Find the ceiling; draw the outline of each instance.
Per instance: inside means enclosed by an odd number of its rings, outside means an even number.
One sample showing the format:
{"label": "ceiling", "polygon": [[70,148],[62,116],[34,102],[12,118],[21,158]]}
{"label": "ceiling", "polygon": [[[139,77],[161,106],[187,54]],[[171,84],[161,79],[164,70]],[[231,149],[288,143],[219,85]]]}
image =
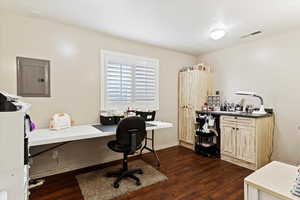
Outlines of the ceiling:
{"label": "ceiling", "polygon": [[[239,38],[243,35],[259,30],[264,33],[253,37],[253,39],[269,36],[273,34],[285,31],[293,28],[300,27],[300,0],[0,0],[0,9],[2,9],[27,15],[32,15],[32,14],[70,24],[77,25],[131,40],[142,42],[196,55],[205,53],[220,49],[250,40]],[[217,28],[220,26],[225,27],[227,34],[223,39],[215,41],[209,38],[209,33],[213,28]]]}

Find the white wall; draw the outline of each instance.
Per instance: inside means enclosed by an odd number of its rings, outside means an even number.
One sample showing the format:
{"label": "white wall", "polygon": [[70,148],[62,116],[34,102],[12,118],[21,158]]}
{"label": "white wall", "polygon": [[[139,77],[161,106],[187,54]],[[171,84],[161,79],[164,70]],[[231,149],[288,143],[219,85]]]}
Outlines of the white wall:
{"label": "white wall", "polygon": [[299,91],[300,79],[300,29],[287,33],[251,42],[204,55],[199,57],[199,61],[203,61],[211,65],[215,68],[215,86],[223,92],[225,98],[233,101],[237,101],[241,98],[236,96],[232,93],[237,90],[255,91],[264,97],[266,107],[274,107],[276,114],[276,123],[277,129],[275,133],[274,150],[273,159],[288,162],[294,164],[300,164],[300,133],[299,129],[300,125],[300,95]]}
{"label": "white wall", "polygon": [[[57,112],[65,112],[71,115],[76,124],[84,124],[97,122],[100,108],[100,50],[103,49],[123,52],[136,55],[159,59],[160,63],[160,108],[157,119],[174,122],[174,128],[160,131],[157,137],[157,147],[161,148],[178,144],[177,133],[177,73],[181,67],[196,63],[197,57],[165,49],[121,39],[92,31],[43,19],[17,16],[5,13],[0,13],[0,89],[5,90],[11,93],[16,93],[16,56],[21,56],[51,60],[51,98],[25,98],[24,101],[32,103],[31,116],[39,128],[47,127],[50,117]],[[120,155],[111,153],[106,147],[106,142],[111,138],[81,141],[72,143],[58,149],[59,157],[52,160],[52,151],[34,160],[34,165],[31,172],[33,177],[46,175],[109,161],[120,157]]]}

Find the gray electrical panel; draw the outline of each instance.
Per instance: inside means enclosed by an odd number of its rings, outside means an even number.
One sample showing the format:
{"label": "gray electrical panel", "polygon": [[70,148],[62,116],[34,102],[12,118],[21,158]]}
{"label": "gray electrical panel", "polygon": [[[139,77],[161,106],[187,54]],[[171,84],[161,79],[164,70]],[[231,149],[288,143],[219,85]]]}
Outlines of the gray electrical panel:
{"label": "gray electrical panel", "polygon": [[17,57],[17,92],[18,96],[27,97],[50,97],[50,61],[48,60],[44,60],[31,58]]}

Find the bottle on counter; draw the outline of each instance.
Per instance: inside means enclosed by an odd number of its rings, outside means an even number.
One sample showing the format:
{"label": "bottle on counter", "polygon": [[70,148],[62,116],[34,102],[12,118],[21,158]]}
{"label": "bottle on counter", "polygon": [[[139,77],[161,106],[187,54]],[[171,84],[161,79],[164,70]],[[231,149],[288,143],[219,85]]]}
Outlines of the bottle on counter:
{"label": "bottle on counter", "polygon": [[202,107],[203,111],[208,111],[208,104],[206,103],[204,103],[203,108]]}

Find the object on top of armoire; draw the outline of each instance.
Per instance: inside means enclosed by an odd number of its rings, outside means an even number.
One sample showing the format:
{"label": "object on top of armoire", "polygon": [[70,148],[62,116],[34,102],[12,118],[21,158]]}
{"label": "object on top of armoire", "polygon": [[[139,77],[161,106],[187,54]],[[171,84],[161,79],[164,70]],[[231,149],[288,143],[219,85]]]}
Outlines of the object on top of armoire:
{"label": "object on top of armoire", "polygon": [[201,64],[191,67],[185,68],[179,72],[179,109],[178,113],[179,117],[179,137],[180,145],[194,150],[195,132],[195,114],[196,110],[201,110],[202,107],[207,100],[207,96],[212,94],[212,73],[210,68]]}

